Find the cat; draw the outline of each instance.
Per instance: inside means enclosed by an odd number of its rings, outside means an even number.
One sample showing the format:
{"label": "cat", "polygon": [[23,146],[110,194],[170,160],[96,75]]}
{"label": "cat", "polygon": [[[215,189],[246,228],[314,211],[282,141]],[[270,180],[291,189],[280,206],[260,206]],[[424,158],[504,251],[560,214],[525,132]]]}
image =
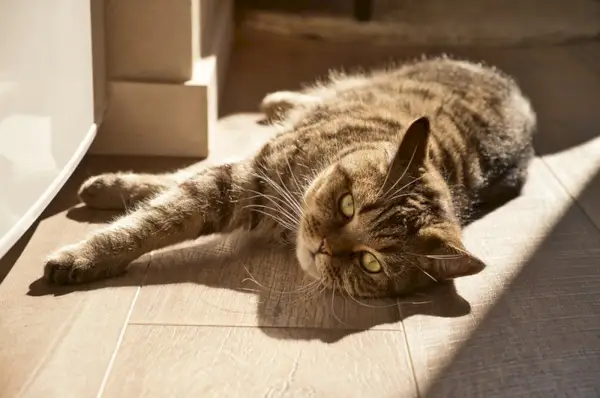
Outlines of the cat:
{"label": "cat", "polygon": [[81,186],[80,198],[89,208],[110,209],[136,208],[78,243],[63,248],[46,259],[44,278],[56,284],[83,283],[124,273],[129,262],[150,251],[204,235],[244,229],[293,245],[301,269],[330,288],[339,289],[357,297],[386,297],[407,295],[436,283],[478,273],[485,268],[484,262],[465,248],[460,230],[490,207],[500,205],[518,196],[526,180],[528,165],[533,156],[532,138],[536,127],[536,114],[513,78],[495,68],[478,63],[443,56],[410,61],[395,67],[348,75],[332,73],[327,80],[297,92],[283,91],[268,94],[260,106],[268,119],[281,125],[283,130],[247,160],[208,168],[197,165],[167,175],[120,173],[92,177]]}

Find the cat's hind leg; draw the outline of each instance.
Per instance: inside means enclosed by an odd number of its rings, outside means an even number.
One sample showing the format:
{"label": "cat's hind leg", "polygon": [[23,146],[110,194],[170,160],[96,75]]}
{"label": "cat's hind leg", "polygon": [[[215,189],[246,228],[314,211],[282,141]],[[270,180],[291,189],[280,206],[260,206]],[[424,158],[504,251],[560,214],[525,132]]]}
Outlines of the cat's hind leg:
{"label": "cat's hind leg", "polygon": [[343,93],[357,89],[369,84],[369,80],[360,75],[350,76],[336,72],[331,72],[328,84],[320,84],[298,91],[277,91],[266,95],[260,104],[260,109],[270,121],[279,121],[288,118],[292,111],[299,111],[296,116],[301,117],[304,111],[309,111],[319,106],[325,101],[335,97]]}
{"label": "cat's hind leg", "polygon": [[322,98],[318,96],[305,93],[290,91],[278,91],[266,95],[262,101],[260,107],[261,112],[271,121],[279,121],[287,118],[290,112],[295,109],[303,109],[307,110],[322,103]]}
{"label": "cat's hind leg", "polygon": [[175,185],[175,179],[169,175],[159,175],[128,173],[108,173],[89,178],[82,185],[79,190],[79,196],[82,202],[89,208],[107,210],[125,210]]}

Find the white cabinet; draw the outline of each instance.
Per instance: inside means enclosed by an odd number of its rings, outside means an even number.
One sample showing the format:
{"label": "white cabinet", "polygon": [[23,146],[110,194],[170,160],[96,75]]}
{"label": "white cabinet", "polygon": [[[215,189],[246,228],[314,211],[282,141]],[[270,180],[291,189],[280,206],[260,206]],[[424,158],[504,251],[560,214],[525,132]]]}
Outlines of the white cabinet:
{"label": "white cabinet", "polygon": [[11,247],[36,219],[70,175],[87,150],[95,136],[90,5],[87,0],[0,0],[0,258]]}

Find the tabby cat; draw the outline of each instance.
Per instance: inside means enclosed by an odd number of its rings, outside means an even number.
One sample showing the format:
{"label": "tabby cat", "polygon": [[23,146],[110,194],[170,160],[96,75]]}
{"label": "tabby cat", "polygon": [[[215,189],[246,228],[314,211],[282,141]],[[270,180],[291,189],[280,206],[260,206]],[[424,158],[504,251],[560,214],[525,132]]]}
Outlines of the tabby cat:
{"label": "tabby cat", "polygon": [[44,278],[57,284],[74,284],[122,274],[130,262],[146,252],[204,235],[242,230],[253,231],[294,245],[300,268],[329,287],[362,297],[379,297],[403,295],[441,281],[478,273],[485,264],[463,246],[460,229],[490,206],[499,205],[519,195],[533,154],[532,139],[537,117],[513,79],[492,67],[444,57],[412,61],[395,68],[354,75],[332,74],[328,80],[299,92],[276,92],[266,96],[261,106],[268,118],[279,121],[284,130],[245,161],[207,168],[196,165],[165,176],[122,173],[94,176],[82,185],[79,196],[88,207],[102,209],[122,209],[134,204],[135,210],[76,244],[62,248],[46,261]]}

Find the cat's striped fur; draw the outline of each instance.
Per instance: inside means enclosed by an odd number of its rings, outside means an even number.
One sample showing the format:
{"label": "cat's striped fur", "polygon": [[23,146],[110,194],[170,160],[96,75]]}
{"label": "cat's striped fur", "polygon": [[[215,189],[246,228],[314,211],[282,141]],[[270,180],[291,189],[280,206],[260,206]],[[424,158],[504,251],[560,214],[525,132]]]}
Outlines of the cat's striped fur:
{"label": "cat's striped fur", "polygon": [[[477,64],[442,57],[405,64],[397,68],[360,75],[332,75],[330,79],[300,92],[279,92],[268,95],[261,106],[268,117],[282,120],[284,131],[264,145],[256,155],[242,162],[205,169],[196,166],[171,174],[156,176],[129,174],[102,175],[88,180],[81,189],[81,199],[92,208],[122,208],[124,203],[136,203],[137,209],[86,239],[54,254],[45,265],[45,277],[55,283],[78,283],[122,273],[128,264],[143,253],[202,235],[244,229],[279,238],[296,245],[296,254],[303,269],[329,286],[343,289],[355,296],[383,296],[407,293],[436,281],[477,273],[484,265],[461,245],[460,227],[489,207],[517,197],[525,180],[528,164],[533,154],[532,135],[537,121],[530,105],[513,80],[497,70]],[[359,265],[361,253],[371,252],[381,263],[382,272],[368,273]],[[339,213],[339,199],[350,192],[357,208],[351,219]]]}

